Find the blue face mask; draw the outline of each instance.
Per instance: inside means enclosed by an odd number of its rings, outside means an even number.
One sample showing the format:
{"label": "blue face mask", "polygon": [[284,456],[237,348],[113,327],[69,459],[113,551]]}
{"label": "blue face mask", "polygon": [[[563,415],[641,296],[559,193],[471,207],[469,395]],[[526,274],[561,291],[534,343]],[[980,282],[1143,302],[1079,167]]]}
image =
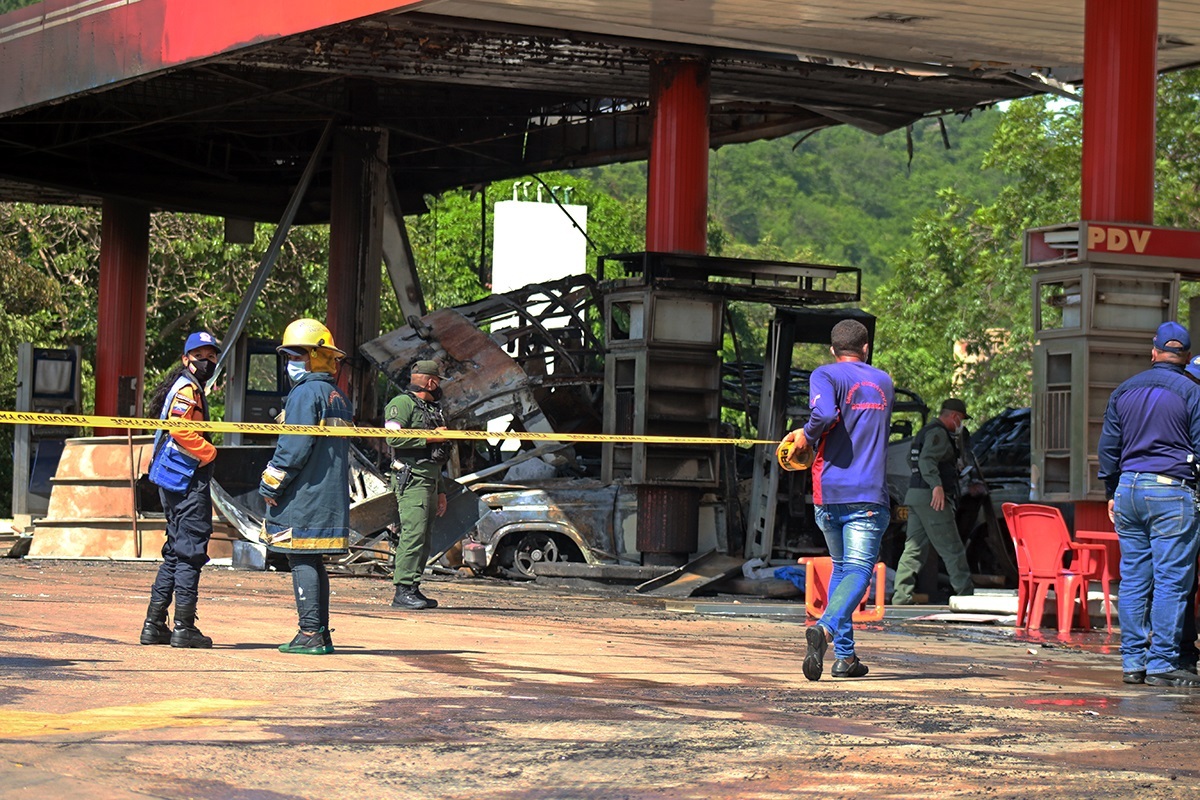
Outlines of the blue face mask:
{"label": "blue face mask", "polygon": [[286,367],[288,376],[293,383],[297,383],[305,376],[310,373],[305,367],[304,363],[300,361],[288,361]]}

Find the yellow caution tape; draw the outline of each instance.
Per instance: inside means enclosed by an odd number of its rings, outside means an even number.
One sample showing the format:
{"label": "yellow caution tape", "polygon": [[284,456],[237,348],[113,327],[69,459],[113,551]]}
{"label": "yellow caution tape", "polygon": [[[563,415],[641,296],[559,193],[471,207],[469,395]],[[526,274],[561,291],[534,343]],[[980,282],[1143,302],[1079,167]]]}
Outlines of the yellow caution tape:
{"label": "yellow caution tape", "polygon": [[269,435],[292,434],[315,436],[345,436],[367,438],[402,437],[460,440],[490,440],[503,439],[558,442],[637,443],[680,445],[728,445],[749,446],[761,444],[776,445],[776,441],[741,438],[691,437],[574,433],[498,432],[471,430],[435,430],[411,429],[395,430],[383,428],[343,426],[333,427],[268,423],[173,420],[28,412],[0,411],[0,423],[68,427],[114,428],[140,430],[177,430],[244,433]]}

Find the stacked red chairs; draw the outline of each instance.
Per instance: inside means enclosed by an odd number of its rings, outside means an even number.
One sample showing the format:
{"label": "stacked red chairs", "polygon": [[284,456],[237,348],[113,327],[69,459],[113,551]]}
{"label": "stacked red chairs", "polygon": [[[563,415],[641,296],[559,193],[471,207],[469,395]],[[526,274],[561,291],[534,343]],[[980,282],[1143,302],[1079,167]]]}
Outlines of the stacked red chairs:
{"label": "stacked red chairs", "polygon": [[[1061,513],[1057,508],[1034,504],[1006,504],[1003,509],[1017,552],[1019,568],[1023,573],[1028,568],[1029,579],[1023,613],[1019,610],[1017,627],[1040,628],[1049,589],[1053,588],[1057,599],[1058,633],[1067,634],[1072,628],[1076,600],[1080,603],[1079,628],[1091,628],[1088,609],[1087,588],[1091,581],[1101,582],[1108,628],[1111,632],[1111,601],[1109,597],[1109,578],[1105,545],[1086,545],[1073,542]],[[1022,559],[1026,560],[1026,566],[1019,565]]]}

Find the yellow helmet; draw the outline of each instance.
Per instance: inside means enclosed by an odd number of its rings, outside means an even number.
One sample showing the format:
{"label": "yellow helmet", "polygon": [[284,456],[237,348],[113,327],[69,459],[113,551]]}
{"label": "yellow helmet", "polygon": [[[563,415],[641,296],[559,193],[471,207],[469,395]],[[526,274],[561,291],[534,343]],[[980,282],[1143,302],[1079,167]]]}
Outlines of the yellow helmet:
{"label": "yellow helmet", "polygon": [[331,332],[325,325],[314,319],[302,318],[294,321],[288,325],[284,332],[281,346],[277,349],[284,350],[295,347],[312,348],[323,348],[332,351],[342,358],[346,353],[335,346]]}

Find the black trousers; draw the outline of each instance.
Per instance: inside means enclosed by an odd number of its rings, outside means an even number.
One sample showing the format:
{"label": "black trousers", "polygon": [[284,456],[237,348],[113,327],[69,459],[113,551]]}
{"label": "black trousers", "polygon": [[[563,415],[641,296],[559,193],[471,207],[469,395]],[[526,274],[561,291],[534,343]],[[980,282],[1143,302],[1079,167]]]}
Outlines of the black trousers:
{"label": "black trousers", "polygon": [[329,618],[330,584],[323,558],[321,554],[289,553],[287,557],[291,571],[300,629],[309,632],[314,632],[323,627],[328,630]]}
{"label": "black trousers", "polygon": [[201,567],[208,562],[207,547],[212,534],[212,507],[210,487],[212,464],[198,468],[185,492],[177,493],[159,488],[159,494],[167,519],[166,541],[162,550],[162,562],[151,590],[151,600],[167,606],[174,595],[176,606],[196,606]]}

